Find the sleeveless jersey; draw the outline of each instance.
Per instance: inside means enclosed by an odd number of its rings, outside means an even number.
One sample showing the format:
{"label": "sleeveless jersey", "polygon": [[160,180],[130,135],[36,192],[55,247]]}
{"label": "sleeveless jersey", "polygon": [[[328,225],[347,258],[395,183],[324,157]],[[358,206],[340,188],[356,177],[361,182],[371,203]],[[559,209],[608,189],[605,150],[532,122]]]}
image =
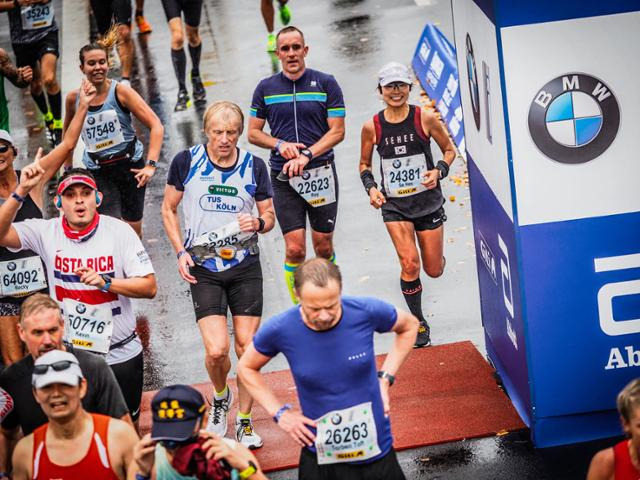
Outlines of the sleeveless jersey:
{"label": "sleeveless jersey", "polygon": [[4,81],[4,75],[0,74],[0,129],[10,131],[9,122],[9,115],[7,99],[5,94]]}
{"label": "sleeveless jersey", "polygon": [[614,456],[615,474],[614,476],[615,480],[640,480],[640,472],[633,466],[628,449],[628,444],[629,440],[623,440],[614,446]]}
{"label": "sleeveless jersey", "polygon": [[[255,205],[256,179],[254,173],[254,158],[252,154],[241,149],[237,150],[237,163],[228,169],[221,169],[210,160],[204,145],[200,144],[190,148],[191,161],[188,175],[184,182],[184,196],[182,202],[185,225],[185,249],[190,248],[194,239],[205,233],[215,230],[236,220],[239,213],[251,214]],[[227,270],[237,265],[250,256],[249,249],[239,249],[234,259],[210,258],[201,265],[211,271],[216,272]]]}
{"label": "sleeveless jersey", "polygon": [[[105,101],[102,105],[90,107],[82,129],[82,137],[85,147],[83,158],[84,165],[90,169],[96,169],[100,166],[90,157],[88,152],[106,156],[121,151],[125,145],[133,140],[136,136],[133,126],[131,113],[117,100],[116,91],[117,81],[112,79]],[[143,146],[140,140],[136,140],[135,149],[131,162],[139,161],[143,154]],[[79,102],[76,98],[76,107]]]}
{"label": "sleeveless jersey", "polygon": [[51,479],[62,480],[73,480],[83,478],[89,478],[93,480],[119,480],[117,475],[110,466],[108,452],[108,429],[110,417],[97,414],[90,414],[93,420],[94,431],[89,449],[85,457],[75,464],[67,466],[60,466],[52,462],[48,457],[45,439],[48,427],[48,423],[34,430],[33,467],[33,480],[47,480]]}
{"label": "sleeveless jersey", "polygon": [[[439,182],[436,188],[429,190],[423,190],[418,181],[425,169],[421,169],[415,164],[423,164],[426,160],[426,169],[430,170],[434,168],[434,164],[431,153],[430,140],[425,133],[420,122],[420,107],[409,104],[409,112],[406,119],[399,123],[389,123],[385,119],[383,110],[373,117],[377,143],[376,148],[381,160],[381,166],[380,171],[382,176],[381,191],[385,196],[387,201],[381,206],[382,211],[399,213],[407,218],[418,218],[438,210],[444,202]],[[414,187],[403,188],[404,185],[414,185]],[[389,167],[385,173],[384,164]],[[391,196],[398,193],[403,196]],[[411,193],[412,189],[418,193]],[[390,191],[390,185],[394,191]]]}
{"label": "sleeveless jersey", "polygon": [[[22,221],[31,218],[43,218],[42,213],[33,200],[30,195],[27,195],[24,202],[21,205],[16,215],[14,222]],[[4,247],[0,247],[0,262],[15,260],[28,257],[37,256],[37,254],[31,250],[24,250],[17,252],[12,252]],[[10,303],[21,303],[24,299],[24,297],[18,297],[6,296],[0,301]],[[7,200],[0,198],[0,206]],[[16,170],[17,177],[20,178],[20,171]]]}
{"label": "sleeveless jersey", "polygon": [[[61,217],[46,220],[32,219],[14,223],[23,248],[28,248],[38,253],[47,268],[48,282],[52,298],[58,301],[65,314],[65,323],[75,308],[91,310],[100,310],[102,315],[107,314],[113,323],[113,330],[110,343],[114,344],[128,338],[136,329],[136,320],[130,298],[108,291],[104,292],[93,286],[85,285],[75,273],[77,267],[84,266],[91,268],[100,274],[107,274],[115,278],[141,277],[154,273],[149,257],[140,240],[131,227],[121,220],[102,215],[94,235],[85,241],[79,242],[71,240],[64,234]],[[142,350],[140,340],[137,338],[121,347],[108,352],[106,359],[109,364],[121,363],[138,355]],[[65,335],[69,334],[68,324],[65,328]],[[74,344],[78,349],[83,346]]]}

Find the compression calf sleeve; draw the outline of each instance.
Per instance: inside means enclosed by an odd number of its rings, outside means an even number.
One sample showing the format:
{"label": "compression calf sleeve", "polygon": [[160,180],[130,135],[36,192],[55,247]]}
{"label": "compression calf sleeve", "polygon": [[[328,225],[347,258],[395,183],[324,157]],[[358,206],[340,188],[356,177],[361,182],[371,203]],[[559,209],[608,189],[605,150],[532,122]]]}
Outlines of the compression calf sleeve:
{"label": "compression calf sleeve", "polygon": [[294,304],[298,304],[298,300],[295,293],[294,284],[294,275],[297,269],[301,265],[298,263],[284,262],[284,268],[285,280],[287,287],[291,299]]}
{"label": "compression calf sleeve", "polygon": [[47,94],[51,112],[55,120],[61,120],[62,116],[62,106],[61,91],[57,92],[59,93],[53,94]]}
{"label": "compression calf sleeve", "polygon": [[401,289],[410,312],[421,321],[425,320],[423,315],[421,302],[422,290],[422,285],[419,276],[415,281],[406,281],[401,278]]}
{"label": "compression calf sleeve", "polygon": [[37,95],[32,93],[32,97],[34,100],[40,111],[45,115],[49,112],[49,110],[44,92],[41,92],[41,93]]}
{"label": "compression calf sleeve", "polygon": [[190,45],[188,47],[191,59],[192,67],[191,74],[192,78],[200,75],[199,69],[202,46],[202,43],[194,47]]}
{"label": "compression calf sleeve", "polygon": [[179,86],[179,90],[186,90],[185,80],[186,72],[186,56],[183,48],[177,50],[171,49],[171,57],[175,73]]}

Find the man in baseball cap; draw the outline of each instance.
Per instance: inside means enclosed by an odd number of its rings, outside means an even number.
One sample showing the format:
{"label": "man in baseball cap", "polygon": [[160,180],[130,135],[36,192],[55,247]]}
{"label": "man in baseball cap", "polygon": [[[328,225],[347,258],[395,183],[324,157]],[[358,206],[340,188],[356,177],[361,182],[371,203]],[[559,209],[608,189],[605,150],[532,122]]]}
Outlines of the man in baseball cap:
{"label": "man in baseball cap", "polygon": [[[167,478],[191,478],[215,480],[231,478],[231,474],[234,469],[240,479],[262,480],[267,478],[260,470],[257,460],[247,448],[235,441],[221,437],[202,429],[207,413],[207,405],[201,393],[189,385],[172,385],[160,390],[153,398],[151,404],[153,424],[150,432],[139,441],[134,450],[134,459],[129,470],[129,477],[148,479]],[[210,450],[223,462],[206,458]]]}
{"label": "man in baseball cap", "polygon": [[[34,478],[126,478],[127,469],[132,460],[133,449],[138,439],[136,432],[130,424],[118,419],[85,411],[81,402],[87,391],[87,384],[77,358],[68,351],[52,350],[42,355],[35,360],[32,376],[32,384],[35,397],[50,421],[21,439],[14,450],[12,463],[14,468],[12,476],[13,480],[26,480]],[[33,452],[45,452],[35,456]],[[94,432],[90,437],[85,432]]]}
{"label": "man in baseball cap", "polygon": [[385,86],[397,82],[411,85],[411,76],[408,68],[403,64],[396,62],[389,62],[382,67],[378,73],[378,82],[379,86]]}

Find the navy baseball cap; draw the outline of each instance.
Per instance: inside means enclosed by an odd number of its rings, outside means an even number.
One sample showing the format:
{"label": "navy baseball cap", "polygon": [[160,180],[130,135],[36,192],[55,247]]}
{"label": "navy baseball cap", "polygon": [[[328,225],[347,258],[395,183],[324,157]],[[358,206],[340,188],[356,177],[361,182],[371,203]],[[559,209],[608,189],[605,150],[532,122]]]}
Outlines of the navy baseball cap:
{"label": "navy baseball cap", "polygon": [[206,403],[202,394],[192,387],[187,385],[172,385],[159,390],[152,400],[151,405],[153,422],[152,423],[151,436],[152,440],[161,440],[184,441],[193,437],[194,429],[206,408]]}

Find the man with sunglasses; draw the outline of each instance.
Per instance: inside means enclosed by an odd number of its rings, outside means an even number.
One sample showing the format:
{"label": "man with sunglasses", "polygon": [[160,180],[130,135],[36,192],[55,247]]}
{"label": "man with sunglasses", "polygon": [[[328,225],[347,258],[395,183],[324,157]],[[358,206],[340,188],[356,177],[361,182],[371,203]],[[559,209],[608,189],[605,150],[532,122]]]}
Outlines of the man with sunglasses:
{"label": "man with sunglasses", "polygon": [[[276,38],[277,48],[276,53],[282,64],[282,72],[262,80],[255,89],[251,106],[248,137],[250,142],[260,147],[271,149],[270,164],[276,216],[285,240],[285,260],[284,267],[285,279],[292,302],[297,303],[293,285],[293,275],[306,256],[306,227],[307,215],[312,231],[311,236],[315,255],[335,262],[333,235],[337,213],[338,183],[334,161],[333,147],[344,139],[345,129],[344,125],[345,107],[341,89],[333,76],[306,67],[305,60],[309,47],[305,45],[303,33],[294,26],[281,29]],[[263,131],[266,122],[270,126],[270,134]]]}
{"label": "man with sunglasses", "polygon": [[11,252],[28,248],[37,253],[46,265],[48,284],[53,297],[64,311],[65,321],[65,340],[76,348],[104,355],[112,369],[123,393],[134,422],[138,417],[143,384],[143,364],[142,345],[136,333],[136,319],[130,298],[153,298],[157,290],[154,272],[150,259],[138,236],[126,222],[106,215],[99,215],[97,209],[103,198],[102,193],[98,191],[94,177],[86,169],[71,169],[60,178],[54,202],[63,215],[48,220],[32,219],[12,223],[21,201],[40,180],[43,170],[37,162],[25,167],[14,195],[0,207],[0,245],[8,247]]}
{"label": "man with sunglasses", "polygon": [[21,430],[24,436],[30,434],[33,430],[47,422],[47,417],[34,398],[31,382],[35,362],[46,353],[56,350],[73,352],[86,378],[86,392],[82,400],[83,408],[89,412],[102,414],[121,419],[131,423],[128,409],[113,373],[102,357],[86,352],[65,347],[63,343],[64,323],[58,303],[46,294],[36,293],[25,300],[22,306],[20,320],[18,328],[20,337],[25,344],[29,354],[0,373],[0,387],[7,391],[13,400],[13,409],[2,421],[0,448],[0,472],[6,472],[11,452]]}
{"label": "man with sunglasses", "polygon": [[134,461],[130,466],[128,476],[129,480],[184,479],[205,478],[211,480],[233,478],[260,480],[268,478],[262,473],[255,457],[248,448],[233,440],[222,437],[202,429],[206,425],[207,405],[201,393],[189,385],[171,385],[157,392],[151,402],[152,420],[151,432],[145,435],[137,444],[134,450]]}
{"label": "man with sunglasses", "polygon": [[88,413],[82,406],[82,400],[87,392],[87,383],[77,358],[69,352],[54,350],[39,357],[35,362],[31,378],[34,396],[47,416],[49,421],[21,440],[17,445],[12,458],[13,468],[12,479],[17,480],[30,480],[34,478],[90,478],[94,480],[126,479],[127,469],[133,458],[133,449],[138,439],[136,432],[130,424],[104,415]]}

